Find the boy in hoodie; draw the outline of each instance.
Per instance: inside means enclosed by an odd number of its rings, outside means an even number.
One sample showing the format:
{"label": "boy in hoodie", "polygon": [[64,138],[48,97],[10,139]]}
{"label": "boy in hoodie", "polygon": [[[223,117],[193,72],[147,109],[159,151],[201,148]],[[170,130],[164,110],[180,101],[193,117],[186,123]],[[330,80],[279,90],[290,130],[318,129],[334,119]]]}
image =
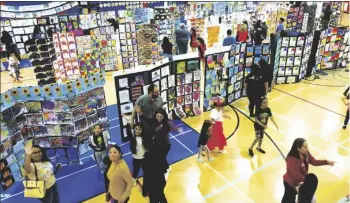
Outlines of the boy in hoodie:
{"label": "boy in hoodie", "polygon": [[102,174],[105,170],[105,167],[103,161],[104,157],[108,156],[106,154],[106,153],[108,142],[108,140],[107,135],[103,134],[101,124],[96,124],[93,128],[93,134],[94,135],[90,136],[90,142],[89,146],[93,149],[94,153],[94,156],[96,163],[100,169],[100,170]]}

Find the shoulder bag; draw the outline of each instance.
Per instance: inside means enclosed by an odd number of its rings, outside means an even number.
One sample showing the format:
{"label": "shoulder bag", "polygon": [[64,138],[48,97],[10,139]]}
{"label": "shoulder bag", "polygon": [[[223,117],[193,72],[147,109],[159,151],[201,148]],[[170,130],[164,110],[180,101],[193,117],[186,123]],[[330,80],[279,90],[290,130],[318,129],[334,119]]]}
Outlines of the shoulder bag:
{"label": "shoulder bag", "polygon": [[24,197],[31,198],[42,198],[44,197],[46,192],[45,183],[44,181],[39,181],[38,179],[38,175],[37,168],[34,163],[36,180],[35,181],[29,180],[29,179],[26,175],[26,180],[23,181],[24,189]]}

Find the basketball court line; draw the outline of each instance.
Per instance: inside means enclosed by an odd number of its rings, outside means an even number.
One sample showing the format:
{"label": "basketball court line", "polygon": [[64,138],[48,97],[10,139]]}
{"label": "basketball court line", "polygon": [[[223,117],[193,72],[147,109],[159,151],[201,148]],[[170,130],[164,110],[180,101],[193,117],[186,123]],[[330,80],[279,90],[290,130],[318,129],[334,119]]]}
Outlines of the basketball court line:
{"label": "basketball court line", "polygon": [[[85,171],[93,168],[98,166],[95,164],[92,166],[90,166],[86,168],[80,170],[66,175],[56,179],[56,181],[63,179],[64,179],[71,176]],[[186,134],[194,130],[188,130],[186,131],[175,135],[171,135],[170,139],[172,138],[176,140],[181,144],[184,146],[176,137]],[[1,199],[1,201],[3,201],[11,198],[24,193],[24,191],[20,191],[22,192],[17,193]],[[81,159],[86,159],[91,157],[94,161],[94,159],[93,155],[91,155],[83,158]],[[131,152],[127,152],[129,153],[125,153],[124,156],[131,154]],[[130,143],[128,141],[127,143],[123,143],[123,145]],[[120,144],[119,146],[121,146]],[[193,152],[192,153],[193,155]]]}
{"label": "basketball court line", "polygon": [[299,100],[303,101],[312,105],[320,108],[333,113],[343,117],[345,117],[345,115],[343,115],[332,110],[328,109],[324,107],[309,101],[300,97],[298,97],[287,92],[274,88],[276,90],[284,94],[289,95],[289,96]]}
{"label": "basketball court line", "polygon": [[[203,195],[203,200],[205,200],[219,194],[220,193],[232,187],[233,187],[238,190],[240,190],[235,185],[241,182],[241,181],[245,181],[250,178],[254,175],[271,166],[284,159],[281,157],[279,157],[274,159],[273,160],[268,162],[268,163],[253,171],[252,172],[252,173],[247,176],[244,176],[240,178],[230,181],[225,185],[221,187],[216,189],[212,192],[204,196]],[[249,197],[246,198],[250,199],[252,201]],[[245,194],[244,196],[246,196]]]}
{"label": "basketball court line", "polygon": [[[349,140],[345,139],[345,140],[341,142],[337,142],[332,144],[327,148],[324,150],[318,149],[318,148],[313,146],[309,144],[308,147],[313,150],[317,151],[317,152],[321,154],[317,154],[319,155],[314,158],[318,158],[321,157],[326,154],[327,154],[328,150],[332,148],[333,147],[341,147],[343,148],[342,144]],[[278,145],[283,147],[287,149],[290,148],[287,146],[283,143],[279,141],[274,140]],[[333,174],[334,175],[340,179],[344,178],[342,177],[337,174],[333,173],[325,168],[321,167],[321,168],[329,173]],[[278,130],[279,133],[286,137],[287,137],[283,130]],[[246,111],[239,109],[241,112],[247,113]],[[247,117],[248,117],[247,114],[244,115]],[[238,109],[239,108],[235,107],[236,108]],[[251,119],[250,120],[253,122]]]}
{"label": "basketball court line", "polygon": [[[224,182],[229,183],[229,180],[228,180],[217,171],[211,167],[211,166],[206,163],[204,163],[204,165],[214,172],[217,176],[221,178]],[[184,144],[176,138],[170,134],[172,138],[173,138],[179,143],[192,154],[194,154],[194,152],[192,151]],[[247,199],[250,201],[248,202],[255,202],[253,201],[241,191],[238,188],[234,186],[237,191],[243,196]]]}

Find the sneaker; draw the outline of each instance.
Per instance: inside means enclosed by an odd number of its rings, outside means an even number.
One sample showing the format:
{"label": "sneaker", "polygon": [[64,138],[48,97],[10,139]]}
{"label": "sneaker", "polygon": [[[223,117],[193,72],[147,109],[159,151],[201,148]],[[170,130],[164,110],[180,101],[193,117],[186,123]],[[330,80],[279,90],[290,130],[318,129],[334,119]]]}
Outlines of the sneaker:
{"label": "sneaker", "polygon": [[202,163],[203,162],[202,158],[197,158],[197,162],[201,162]]}
{"label": "sneaker", "polygon": [[208,161],[211,162],[215,159],[212,158],[208,158]]}
{"label": "sneaker", "polygon": [[343,125],[343,129],[346,129],[348,127],[345,125]]}
{"label": "sneaker", "polygon": [[258,151],[264,154],[266,153],[263,149],[259,148],[257,148]]}
{"label": "sneaker", "polygon": [[254,154],[252,149],[249,149],[249,155],[252,157],[254,157]]}
{"label": "sneaker", "polygon": [[228,153],[227,152],[226,150],[220,150],[217,152],[224,154]]}

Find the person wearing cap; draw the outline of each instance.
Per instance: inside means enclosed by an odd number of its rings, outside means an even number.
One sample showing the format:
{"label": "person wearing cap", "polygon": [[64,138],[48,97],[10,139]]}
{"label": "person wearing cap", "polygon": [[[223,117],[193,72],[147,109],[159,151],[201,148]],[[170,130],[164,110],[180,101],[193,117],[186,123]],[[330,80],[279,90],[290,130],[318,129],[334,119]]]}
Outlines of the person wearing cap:
{"label": "person wearing cap", "polygon": [[176,38],[176,42],[178,46],[179,54],[186,54],[188,50],[189,39],[190,37],[190,32],[186,29],[185,24],[181,23],[180,25],[180,29],[177,29],[175,32]]}

